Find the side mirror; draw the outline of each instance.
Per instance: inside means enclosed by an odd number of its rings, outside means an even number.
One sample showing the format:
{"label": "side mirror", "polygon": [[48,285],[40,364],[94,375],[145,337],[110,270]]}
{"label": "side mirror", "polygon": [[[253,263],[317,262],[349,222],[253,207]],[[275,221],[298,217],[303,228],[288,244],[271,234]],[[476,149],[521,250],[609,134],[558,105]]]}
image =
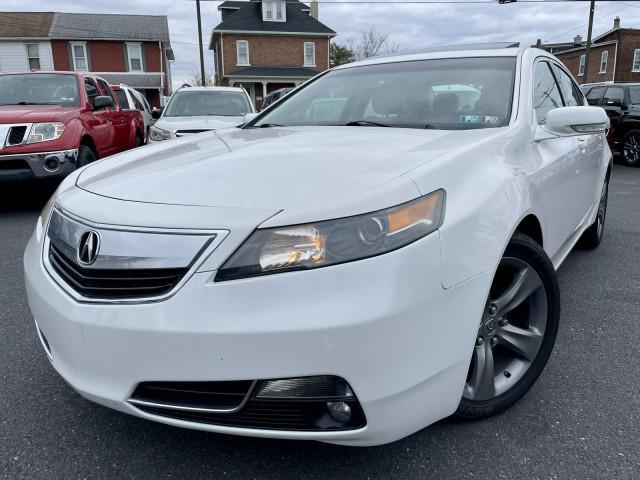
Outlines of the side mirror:
{"label": "side mirror", "polygon": [[151,114],[152,118],[156,120],[160,118],[163,112],[163,108],[161,109],[153,109],[151,112]]}
{"label": "side mirror", "polygon": [[604,133],[609,127],[609,118],[604,109],[599,107],[577,106],[573,107],[561,107],[550,110],[547,114],[546,122],[539,128],[539,132],[536,136],[536,141],[544,140],[561,136],[573,136],[589,134]]}
{"label": "side mirror", "polygon": [[249,122],[258,116],[258,113],[248,113],[244,115],[242,124],[245,124]]}
{"label": "side mirror", "polygon": [[98,110],[110,107],[113,108],[114,106],[113,99],[109,96],[97,96],[94,100],[93,104],[94,110]]}

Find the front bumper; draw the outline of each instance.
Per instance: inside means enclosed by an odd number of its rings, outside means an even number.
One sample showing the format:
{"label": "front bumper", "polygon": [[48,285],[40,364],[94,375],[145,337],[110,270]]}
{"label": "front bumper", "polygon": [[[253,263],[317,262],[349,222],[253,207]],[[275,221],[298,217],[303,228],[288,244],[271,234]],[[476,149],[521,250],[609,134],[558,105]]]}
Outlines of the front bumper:
{"label": "front bumper", "polygon": [[[395,441],[455,412],[460,399],[481,314],[493,275],[489,271],[446,291],[441,287],[439,234],[435,233],[402,249],[370,259],[309,271],[293,272],[214,284],[215,271],[196,273],[174,296],[162,302],[130,305],[82,304],[74,300],[52,280],[42,264],[42,231],[31,238],[24,256],[26,286],[31,310],[46,339],[54,368],[75,390],[92,401],[134,415],[172,425],[223,433],[276,438],[309,439],[349,445],[374,445]],[[191,422],[148,414],[127,402],[140,381],[229,381],[299,377],[331,374],[345,379],[351,386],[364,410],[367,422],[364,428],[346,431],[314,432],[240,428]]]}
{"label": "front bumper", "polygon": [[28,153],[4,155],[0,154],[0,179],[15,180],[58,177],[65,176],[75,170],[77,163],[78,149],[71,149],[69,150],[56,151],[37,153]]}

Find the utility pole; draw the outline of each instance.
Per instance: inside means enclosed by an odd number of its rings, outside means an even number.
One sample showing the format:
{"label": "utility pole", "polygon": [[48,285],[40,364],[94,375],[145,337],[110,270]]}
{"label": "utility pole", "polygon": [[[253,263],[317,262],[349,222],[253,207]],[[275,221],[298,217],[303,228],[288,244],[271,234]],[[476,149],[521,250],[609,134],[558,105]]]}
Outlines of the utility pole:
{"label": "utility pole", "polygon": [[589,82],[588,78],[589,68],[590,50],[591,48],[593,23],[595,7],[595,0],[590,0],[590,8],[587,39],[585,54],[585,66],[583,78],[585,83]]}
{"label": "utility pole", "polygon": [[201,85],[206,87],[205,71],[204,58],[203,45],[202,32],[201,19],[200,0],[196,0],[197,20],[198,29],[199,47],[200,60],[201,80]]}

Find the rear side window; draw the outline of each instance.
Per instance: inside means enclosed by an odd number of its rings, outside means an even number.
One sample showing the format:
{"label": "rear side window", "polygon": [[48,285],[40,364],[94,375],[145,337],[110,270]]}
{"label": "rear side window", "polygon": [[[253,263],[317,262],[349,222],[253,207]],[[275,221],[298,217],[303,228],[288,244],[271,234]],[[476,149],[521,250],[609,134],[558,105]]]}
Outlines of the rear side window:
{"label": "rear side window", "polygon": [[130,108],[125,90],[117,89],[115,90],[114,91],[115,95],[117,98],[122,109],[128,109]]}
{"label": "rear side window", "polygon": [[550,65],[546,62],[540,62],[535,66],[534,81],[534,93],[533,106],[536,113],[537,121],[540,125],[546,122],[547,113],[551,110],[563,106],[562,98],[554,77],[551,72]]}
{"label": "rear side window", "polygon": [[586,97],[589,104],[590,105],[598,105],[601,97],[605,89],[605,87],[594,87],[587,93]]}
{"label": "rear side window", "polygon": [[564,70],[563,70],[558,66],[554,64],[554,72],[562,93],[566,106],[584,106],[584,96],[575,83]]}
{"label": "rear side window", "polygon": [[624,89],[621,87],[609,87],[606,91],[601,103],[603,105],[620,105],[624,103]]}
{"label": "rear side window", "polygon": [[630,86],[628,90],[629,90],[629,95],[631,104],[640,104],[640,86]]}

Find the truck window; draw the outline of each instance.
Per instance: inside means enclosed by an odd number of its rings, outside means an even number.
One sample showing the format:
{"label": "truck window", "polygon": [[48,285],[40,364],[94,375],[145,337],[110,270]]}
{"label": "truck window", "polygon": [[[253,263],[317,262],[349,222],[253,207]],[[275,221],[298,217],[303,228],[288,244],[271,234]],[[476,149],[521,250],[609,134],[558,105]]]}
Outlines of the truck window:
{"label": "truck window", "polygon": [[95,97],[99,96],[99,93],[96,86],[94,81],[90,78],[85,78],[84,81],[85,89],[90,103],[92,107],[94,105]]}
{"label": "truck window", "polygon": [[[105,81],[101,79],[97,79],[97,81],[103,93],[103,95],[111,97],[112,100],[115,108],[117,105],[116,99],[114,97],[109,86]],[[127,108],[126,105],[121,108]]]}
{"label": "truck window", "polygon": [[120,105],[122,109],[130,109],[130,108],[126,93],[124,90],[120,89],[114,89],[115,96],[117,97]]}

